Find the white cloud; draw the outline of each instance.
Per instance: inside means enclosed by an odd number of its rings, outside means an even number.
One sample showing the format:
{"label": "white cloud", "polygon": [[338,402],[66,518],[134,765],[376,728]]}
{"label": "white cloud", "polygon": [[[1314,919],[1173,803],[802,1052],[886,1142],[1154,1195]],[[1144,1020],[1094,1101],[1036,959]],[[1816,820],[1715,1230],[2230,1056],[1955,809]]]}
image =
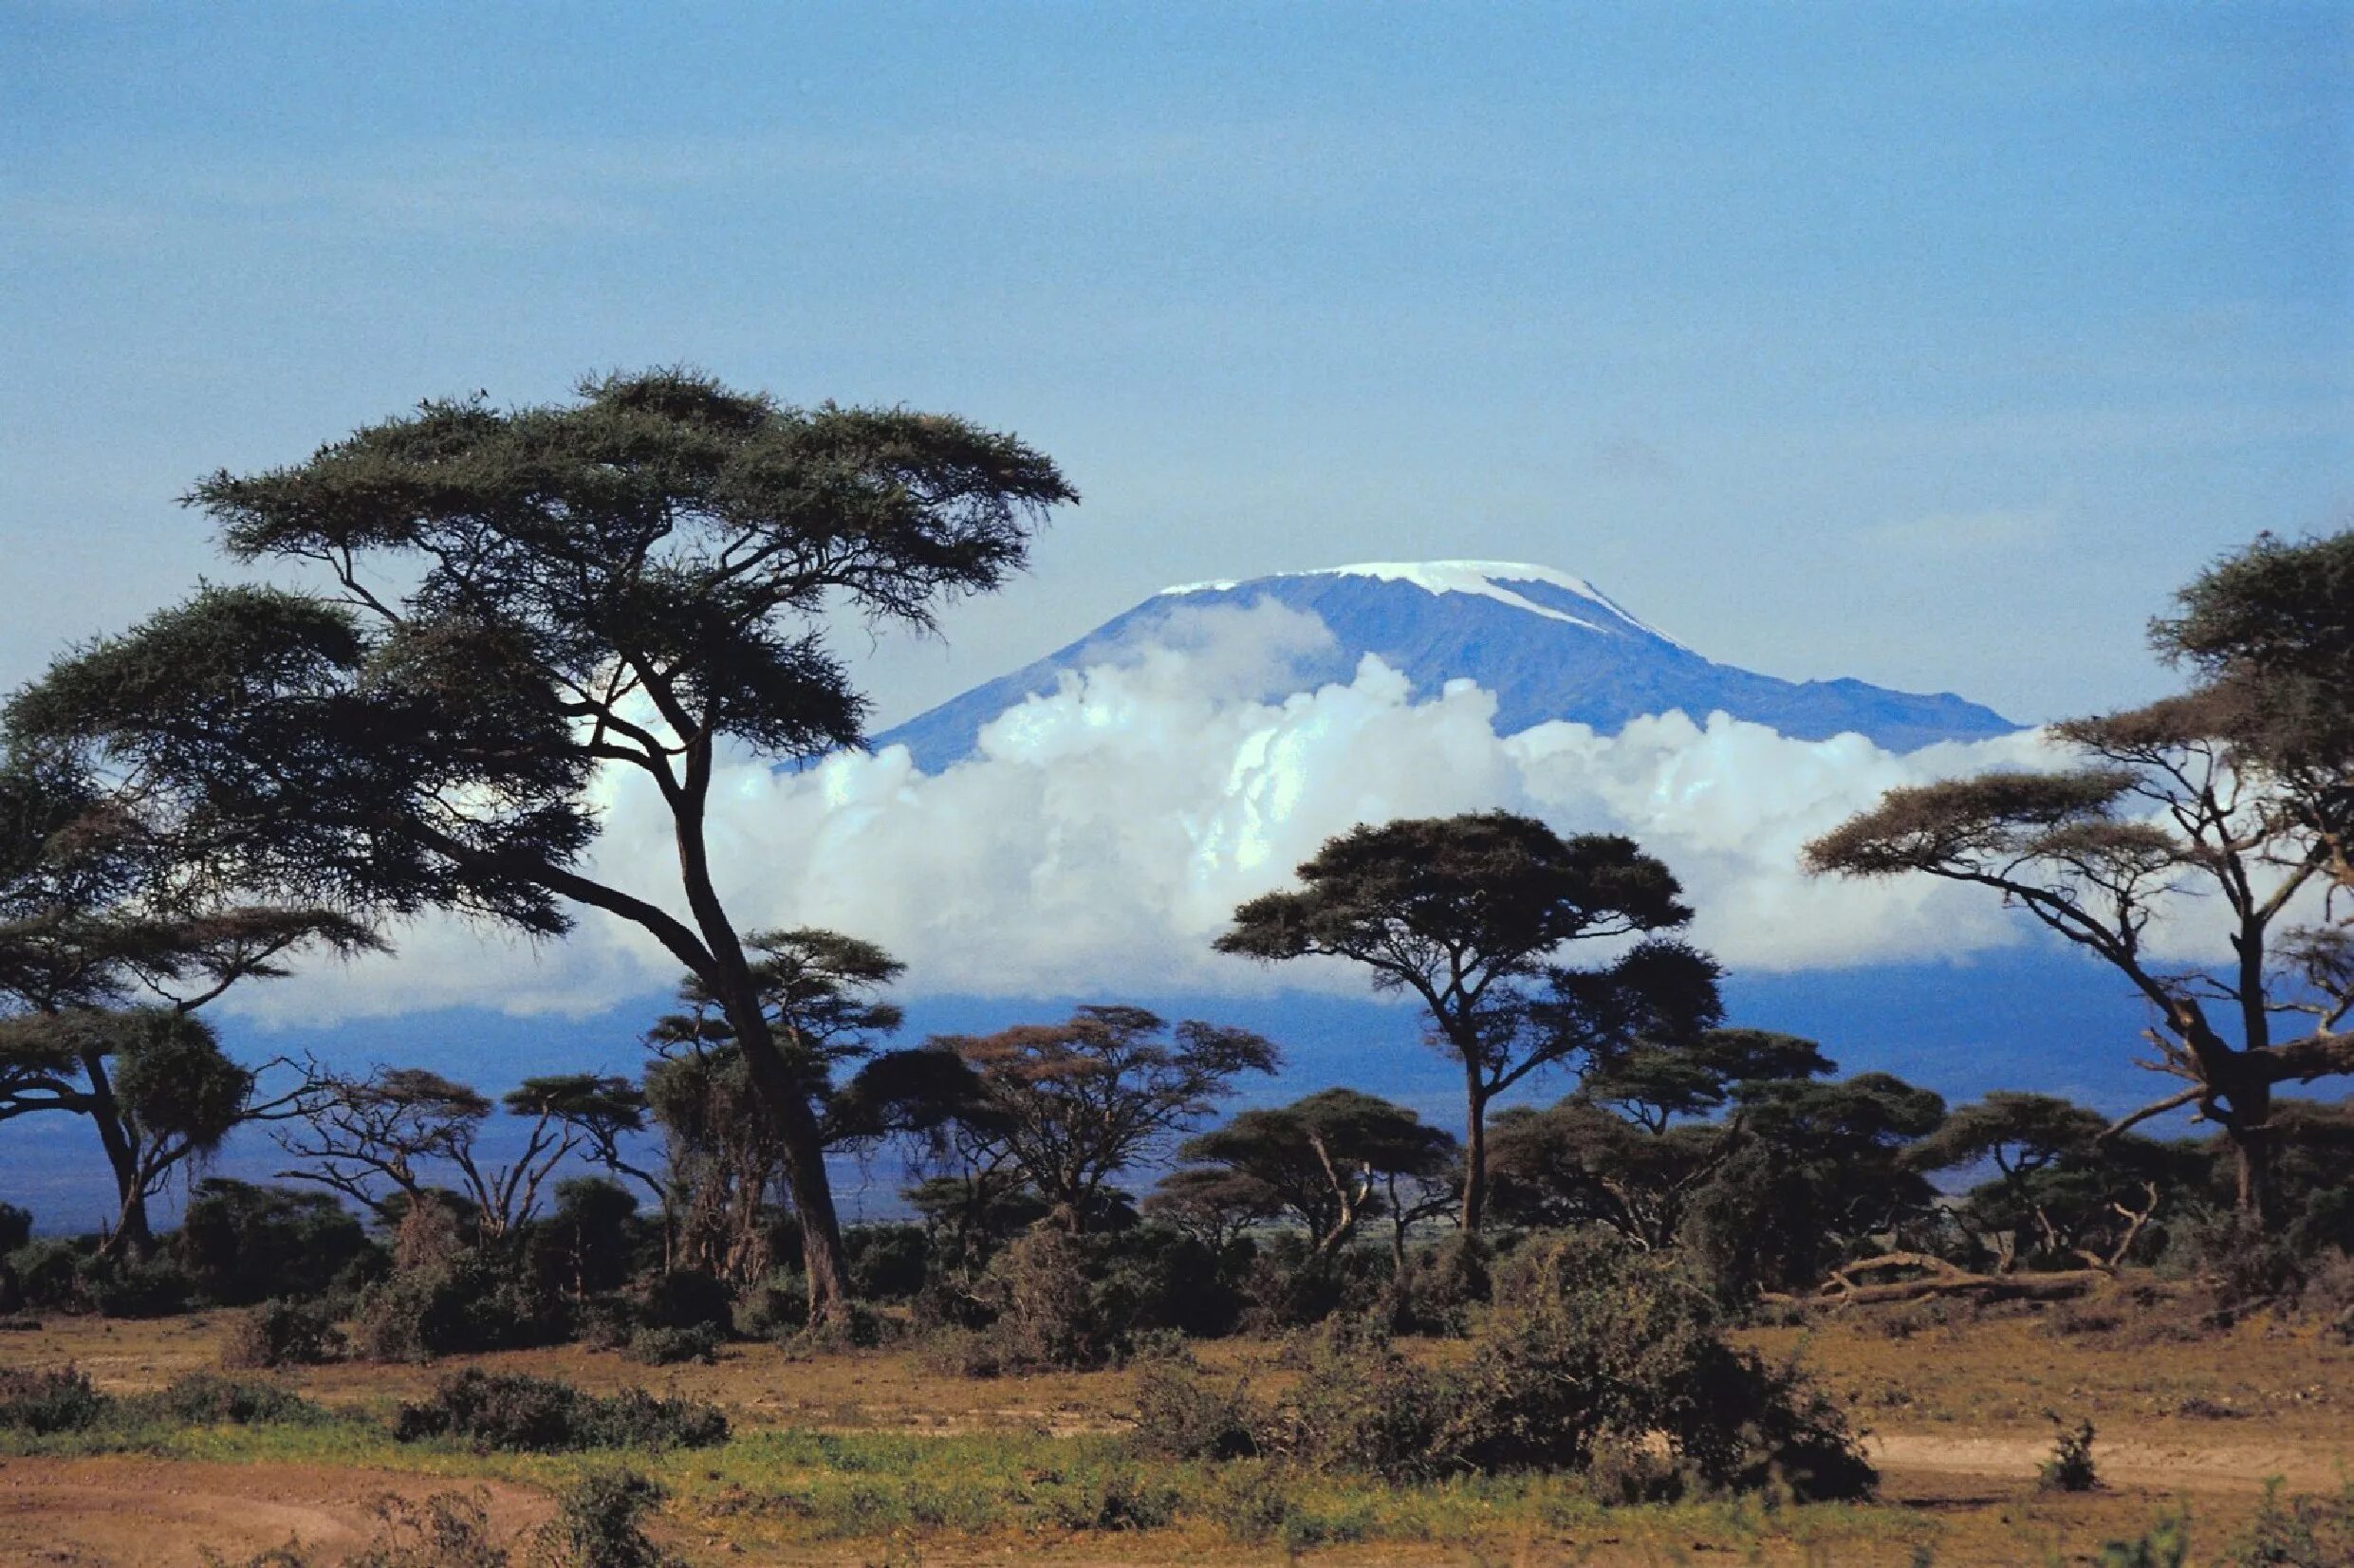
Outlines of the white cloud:
{"label": "white cloud", "polygon": [[[1357,822],[1502,806],[1539,815],[1563,831],[1624,831],[1671,864],[1700,913],[1692,935],[1734,968],[1789,969],[1981,951],[2023,941],[2022,928],[1979,892],[1916,880],[1888,884],[1808,880],[1796,868],[1799,846],[1899,784],[2001,766],[2056,762],[2034,733],[1894,755],[1855,735],[1807,743],[1727,718],[1647,717],[1614,737],[1562,722],[1499,738],[1492,695],[1464,681],[1418,702],[1402,675],[1368,655],[1350,679],[1267,705],[1237,694],[1324,643],[1314,618],[1270,605],[1177,631],[1167,644],[1130,649],[990,723],[972,760],[927,777],[900,747],[836,758],[799,775],[745,763],[718,782],[712,837],[724,896],[744,925],[825,924],[880,941],[908,962],[911,990],[1010,995],[1265,989],[1271,976],[1209,950],[1237,902],[1281,883],[1325,839]],[[588,913],[572,940],[535,950],[438,920],[403,933],[400,952],[238,992],[235,1005],[265,1020],[313,1021],[471,1002],[520,1011],[591,1011],[670,985],[677,967],[635,929]],[[599,874],[639,892],[676,886],[665,815],[650,790],[621,775],[605,780]],[[1362,977],[1337,970],[1282,978],[1358,990]]]}

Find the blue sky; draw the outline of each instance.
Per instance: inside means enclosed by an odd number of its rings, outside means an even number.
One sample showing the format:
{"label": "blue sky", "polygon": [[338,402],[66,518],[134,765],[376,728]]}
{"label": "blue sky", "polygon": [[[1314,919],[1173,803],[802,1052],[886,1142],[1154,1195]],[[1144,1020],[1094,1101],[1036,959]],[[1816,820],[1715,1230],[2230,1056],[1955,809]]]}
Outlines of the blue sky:
{"label": "blue sky", "polygon": [[[270,466],[431,394],[552,400],[584,371],[685,360],[783,397],[943,407],[1020,433],[1060,459],[1087,498],[1040,540],[1031,578],[950,616],[944,643],[848,642],[886,725],[1072,639],[1164,584],[1368,560],[1519,559],[1585,574],[1639,615],[1715,657],[1773,673],[1958,692],[2030,722],[2159,692],[2141,626],[2197,567],[2256,533],[2345,526],[2354,485],[2354,6],[2161,4],[1586,7],[142,5],[23,1],[0,15],[0,687],[29,678],[68,640],[123,624],[228,568],[172,498],[207,470]],[[2094,968],[1740,975],[1750,1019],[1816,1031],[1854,1064],[1903,1063],[1960,1093],[1986,1061],[2050,1061],[2048,1087],[2117,1100],[2135,1017]],[[380,992],[459,974],[429,1015],[237,1037],[256,1054],[343,1040],[352,1049],[629,1059],[641,1008],[596,995],[584,1014],[501,1020],[483,1009],[525,977],[523,955],[447,933],[419,935]],[[1763,777],[1817,763],[1735,735],[1714,765],[1758,798],[1769,847],[1789,837]],[[2048,1035],[1985,1023],[1991,974]],[[935,989],[926,1005],[965,1027],[1006,1020],[973,1008]]]}
{"label": "blue sky", "polygon": [[1713,655],[1789,676],[1841,674],[1967,694],[2026,720],[2148,696],[2165,683],[2140,645],[2140,625],[2197,565],[2266,526],[2295,533],[2342,522],[2354,489],[2348,8],[2210,5],[1737,8],[151,6],[31,3],[0,14],[0,223],[9,234],[0,310],[0,529],[15,585],[0,627],[0,681],[26,678],[65,639],[130,619],[219,565],[172,497],[210,468],[272,464],[430,393],[547,400],[586,369],[684,360],[783,396],[943,406],[1022,433],[1060,458],[1088,499],[1041,542],[1032,580],[953,618],[946,645],[858,647],[886,723],[1063,642],[1164,583],[1365,559],[1485,556],[1566,567]]}

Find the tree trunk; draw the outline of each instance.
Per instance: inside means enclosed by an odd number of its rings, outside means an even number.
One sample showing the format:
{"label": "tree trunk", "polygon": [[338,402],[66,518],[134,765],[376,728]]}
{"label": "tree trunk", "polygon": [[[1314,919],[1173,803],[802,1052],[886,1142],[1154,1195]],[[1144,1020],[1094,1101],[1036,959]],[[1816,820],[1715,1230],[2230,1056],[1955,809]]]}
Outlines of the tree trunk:
{"label": "tree trunk", "polygon": [[800,1086],[776,1046],[757,1000],[731,991],[725,1005],[756,1090],[770,1112],[780,1143],[784,1178],[791,1195],[802,1233],[803,1261],[808,1287],[810,1320],[814,1325],[834,1317],[847,1302],[847,1267],[818,1126]]}
{"label": "tree trunk", "polygon": [[1487,1190],[1484,1113],[1487,1097],[1474,1059],[1466,1053],[1467,1105],[1465,1150],[1465,1176],[1460,1223],[1465,1235],[1477,1236],[1483,1223]]}
{"label": "tree trunk", "polygon": [[2230,1114],[2224,1124],[2234,1153],[2236,1209],[2242,1218],[2260,1227],[2267,1222],[2270,1205],[2271,1134],[2270,1126],[2271,1095],[2270,1083],[2254,1082],[2234,1086],[2229,1097]]}
{"label": "tree trunk", "polygon": [[80,1057],[91,1088],[91,1114],[118,1188],[119,1211],[115,1227],[102,1250],[136,1261],[144,1258],[152,1248],[153,1240],[137,1153],[122,1125],[120,1111],[101,1054],[86,1051]]}

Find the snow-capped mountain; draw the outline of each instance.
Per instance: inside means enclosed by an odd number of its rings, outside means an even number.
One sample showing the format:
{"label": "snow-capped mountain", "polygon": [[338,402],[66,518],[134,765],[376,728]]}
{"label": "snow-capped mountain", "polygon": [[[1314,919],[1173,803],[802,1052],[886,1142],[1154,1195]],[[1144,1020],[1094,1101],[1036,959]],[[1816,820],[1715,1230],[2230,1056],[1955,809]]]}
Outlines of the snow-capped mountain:
{"label": "snow-capped mountain", "polygon": [[1270,603],[1315,616],[1331,634],[1329,642],[1291,662],[1273,688],[1239,693],[1265,702],[1351,677],[1364,655],[1372,654],[1411,680],[1418,695],[1434,695],[1450,680],[1470,679],[1497,698],[1496,733],[1509,735],[1554,719],[1578,722],[1613,734],[1637,718],[1678,710],[1698,721],[1718,710],[1803,741],[1858,732],[1887,750],[1904,752],[1940,741],[1987,738],[2020,729],[1996,712],[1950,693],[1919,694],[1891,691],[1854,679],[1793,682],[1717,663],[1631,614],[1580,577],[1541,566],[1503,563],[1451,561],[1359,565],[1168,588],[1048,656],[962,694],[874,739],[876,747],[905,744],[918,766],[932,774],[970,755],[981,726],[1084,668],[1129,661],[1141,649],[1177,636],[1187,612]]}

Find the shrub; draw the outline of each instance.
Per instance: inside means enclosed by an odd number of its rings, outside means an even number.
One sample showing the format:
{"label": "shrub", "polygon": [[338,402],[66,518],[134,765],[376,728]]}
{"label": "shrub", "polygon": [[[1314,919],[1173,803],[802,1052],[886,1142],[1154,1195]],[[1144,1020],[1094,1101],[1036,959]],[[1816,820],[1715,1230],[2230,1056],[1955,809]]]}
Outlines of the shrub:
{"label": "shrub", "polygon": [[1357,1320],[1335,1319],[1307,1340],[1303,1376],[1261,1430],[1261,1446],[1312,1468],[1362,1470],[1393,1479],[1433,1474],[1449,1461],[1440,1434],[1457,1393],[1440,1375],[1414,1366],[1397,1353],[1384,1334]]}
{"label": "shrub", "polygon": [[820,1322],[806,1325],[799,1333],[785,1337],[784,1344],[790,1356],[875,1349],[903,1335],[905,1326],[864,1302],[850,1301],[840,1304],[834,1314]]}
{"label": "shrub", "polygon": [[1111,1361],[1118,1345],[1116,1331],[1103,1311],[1091,1280],[1086,1249],[1077,1239],[1053,1227],[1042,1227],[1015,1240],[992,1264],[986,1282],[989,1296],[999,1310],[990,1332],[1008,1367],[1081,1370],[1100,1367]]}
{"label": "shrub", "polygon": [[292,1365],[318,1365],[333,1359],[341,1347],[342,1336],[324,1308],[307,1301],[273,1299],[236,1315],[221,1355],[222,1365],[232,1369],[266,1369]]}
{"label": "shrub", "polygon": [[485,1493],[440,1492],[417,1504],[391,1493],[380,1499],[374,1508],[380,1524],[367,1546],[344,1561],[341,1568],[510,1568],[510,1556],[491,1540]]}
{"label": "shrub", "polygon": [[174,1315],[186,1310],[195,1291],[186,1273],[175,1260],[163,1254],[134,1262],[94,1255],[82,1260],[77,1268],[77,1289],[80,1297],[103,1317],[119,1319],[148,1319]]}
{"label": "shrub", "polygon": [[29,1210],[13,1204],[0,1202],[0,1255],[10,1253],[28,1245],[31,1238],[32,1216]]}
{"label": "shrub", "polygon": [[698,1271],[676,1270],[656,1277],[648,1283],[639,1306],[639,1320],[648,1327],[677,1329],[708,1328],[724,1335],[732,1326],[733,1303],[727,1286],[713,1276]]}
{"label": "shrub", "polygon": [[1492,1255],[1479,1237],[1458,1234],[1448,1237],[1436,1247],[1415,1255],[1389,1289],[1388,1312],[1393,1332],[1458,1337],[1468,1332],[1474,1311],[1491,1299]]}
{"label": "shrub", "polygon": [[931,1330],[918,1340],[913,1356],[918,1369],[933,1375],[988,1378],[997,1377],[1007,1370],[994,1336],[984,1330],[951,1324]]}
{"label": "shrub", "polygon": [[0,1368],[0,1429],[40,1435],[85,1430],[99,1422],[114,1408],[114,1400],[94,1389],[85,1374],[70,1367],[62,1370],[43,1371]]}
{"label": "shrub", "polygon": [[159,1392],[136,1397],[130,1404],[135,1412],[188,1426],[296,1424],[324,1420],[325,1411],[287,1389],[264,1382],[227,1378],[209,1373],[186,1374]]}
{"label": "shrub", "polygon": [[2263,1499],[2247,1527],[2228,1543],[2221,1568],[2339,1568],[2354,1559],[2354,1481],[2347,1481],[2335,1495],[2294,1494],[2283,1500],[2278,1477],[2267,1481]]}
{"label": "shrub", "polygon": [[570,1327],[568,1308],[512,1261],[469,1250],[443,1264],[399,1271],[362,1290],[355,1316],[354,1348],[368,1360],[422,1361],[440,1356],[534,1346],[562,1341]]}
{"label": "shrub", "polygon": [[34,1240],[9,1252],[4,1261],[8,1273],[13,1278],[22,1304],[35,1309],[78,1310],[85,1304],[80,1289],[80,1266],[85,1254],[82,1244],[63,1237]]}
{"label": "shrub", "polygon": [[1600,1237],[1580,1233],[1530,1247],[1497,1288],[1497,1306],[1476,1335],[1472,1357],[1454,1377],[1457,1389],[1440,1444],[1451,1457],[1474,1469],[1583,1468],[1607,1434],[1660,1432],[1674,1456],[1710,1485],[1750,1489],[1778,1478],[1803,1500],[1868,1493],[1875,1478],[1835,1406],[1792,1369],[1775,1369],[1725,1342],[1715,1294],[1673,1264]]}
{"label": "shrub", "polygon": [[600,1448],[706,1447],[726,1440],[728,1427],[724,1414],[714,1406],[687,1400],[660,1399],[634,1388],[610,1397],[599,1397],[557,1380],[470,1369],[441,1382],[428,1401],[401,1406],[393,1431],[398,1442],[442,1436],[466,1441],[478,1449],[553,1452]]}
{"label": "shrub", "polygon": [[555,1209],[544,1224],[534,1227],[530,1240],[535,1272],[558,1288],[576,1296],[618,1290],[628,1279],[644,1227],[638,1220],[638,1198],[616,1181],[602,1175],[567,1178],[557,1185]]}
{"label": "shrub", "polygon": [[639,1329],[631,1336],[622,1353],[627,1359],[646,1365],[670,1365],[690,1362],[714,1363],[716,1359],[718,1337],[709,1325],[700,1324],[682,1328],[652,1326]]}
{"label": "shrub", "polygon": [[2096,1488],[2097,1473],[2092,1452],[2095,1430],[2090,1420],[2083,1420],[2070,1429],[2052,1416],[2058,1430],[2052,1456],[2039,1467],[2038,1484],[2045,1490],[2083,1492]]}
{"label": "shrub", "polygon": [[640,1522],[665,1500],[668,1492],[658,1483],[628,1469],[590,1472],[559,1493],[557,1516],[536,1533],[531,1561],[540,1568],[685,1568],[681,1559],[660,1550],[644,1535]]}
{"label": "shrub", "polygon": [[2190,1545],[2186,1513],[2160,1514],[2147,1532],[2132,1541],[2113,1540],[2104,1543],[2094,1568],[2187,1568]]}
{"label": "shrub", "polygon": [[199,1183],[174,1241],[174,1252],[200,1297],[222,1305],[250,1305],[270,1297],[307,1298],[324,1294],[341,1272],[371,1249],[361,1226],[331,1194],[261,1186],[213,1176]]}
{"label": "shrub", "polygon": [[1318,1324],[1338,1314],[1361,1315],[1378,1305],[1389,1284],[1386,1257],[1362,1248],[1344,1248],[1320,1256],[1312,1253],[1304,1238],[1287,1233],[1270,1239],[1250,1257],[1241,1287],[1243,1325],[1258,1333],[1279,1333]]}
{"label": "shrub", "polygon": [[1134,1389],[1137,1411],[1130,1445],[1144,1453],[1164,1458],[1226,1460],[1256,1454],[1257,1445],[1252,1429],[1267,1419],[1251,1403],[1241,1381],[1229,1388],[1214,1388],[1182,1340],[1157,1345],[1137,1362]]}
{"label": "shrub", "polygon": [[743,1337],[760,1339],[783,1338],[805,1331],[808,1324],[809,1301],[806,1282],[797,1271],[778,1270],[747,1290],[735,1306],[734,1320],[736,1330]]}
{"label": "shrub", "polygon": [[862,1226],[845,1232],[843,1241],[850,1266],[850,1282],[853,1293],[862,1300],[901,1301],[913,1300],[922,1289],[929,1275],[930,1241],[922,1227],[900,1224]]}

